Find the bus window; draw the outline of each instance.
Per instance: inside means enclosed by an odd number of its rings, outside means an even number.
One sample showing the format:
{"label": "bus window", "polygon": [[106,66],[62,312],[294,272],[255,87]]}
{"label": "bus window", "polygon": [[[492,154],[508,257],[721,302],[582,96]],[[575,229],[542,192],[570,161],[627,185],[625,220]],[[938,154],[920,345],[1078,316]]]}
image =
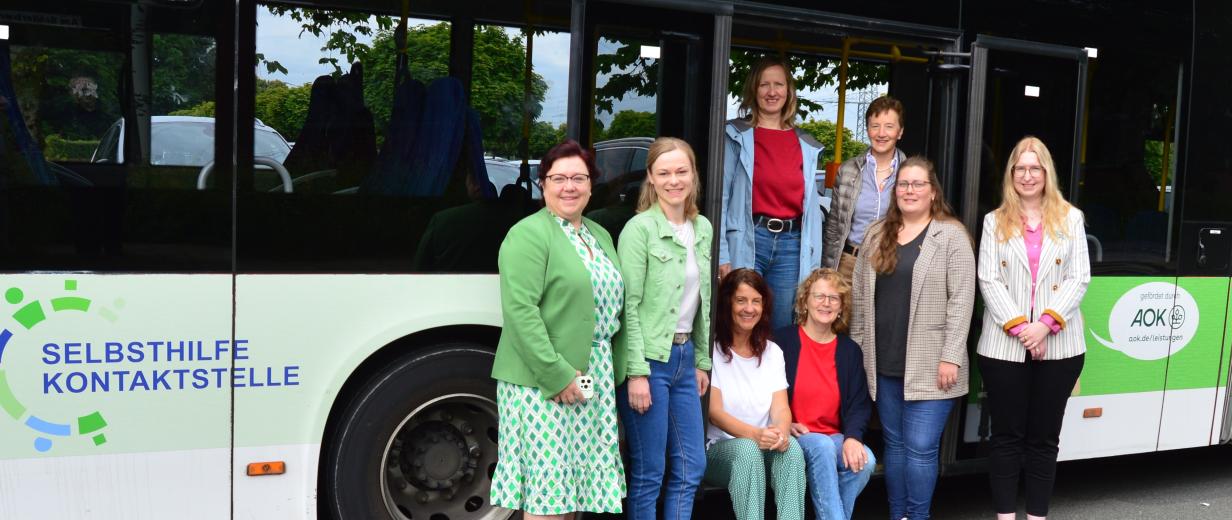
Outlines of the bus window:
{"label": "bus window", "polygon": [[[0,43],[0,73],[12,78],[11,91],[1,93],[0,141],[0,193],[0,270],[190,271],[230,271],[230,196],[221,189],[197,190],[199,173],[214,159],[214,119],[217,47],[209,31],[218,12],[214,6],[177,10],[172,17],[163,9],[100,4],[75,8],[81,16],[38,15],[44,7],[28,3],[29,15],[10,26],[12,39]],[[21,120],[25,124],[14,128],[10,122]]]}
{"label": "bus window", "polygon": [[711,50],[707,39],[711,37],[713,20],[706,16],[684,16],[654,9],[635,10],[616,3],[592,2],[586,6],[588,33],[583,74],[587,89],[593,92],[593,104],[584,105],[585,132],[577,132],[593,143],[600,173],[586,215],[599,223],[617,240],[626,222],[635,215],[638,195],[646,174],[645,159],[650,145],[657,136],[678,137],[690,143],[696,153],[703,185],[707,182],[706,155],[710,114],[707,103],[711,86],[697,72],[710,67],[704,58]]}
{"label": "bus window", "polygon": [[[1178,187],[1177,157],[1183,149],[1178,141],[1181,106],[1184,100],[1179,90],[1183,68],[1178,58],[1160,54],[1137,52],[1128,53],[1114,48],[1105,48],[1092,61],[1089,83],[1089,125],[1085,138],[1083,171],[1077,206],[1084,211],[1088,234],[1093,237],[1092,270],[1098,274],[1162,274],[1175,271],[1177,242],[1173,231],[1177,222],[1173,193]],[[1150,67],[1151,74],[1136,76],[1141,67]]]}
{"label": "bus window", "polygon": [[[836,124],[838,103],[837,86],[839,60],[835,57],[792,53],[787,55],[796,87],[798,103],[796,126],[811,134],[824,148],[817,164],[819,171],[836,158]],[[867,150],[868,140],[864,127],[864,110],[871,100],[888,92],[889,67],[885,63],[851,61],[849,70],[858,80],[851,83],[844,97],[846,107],[843,128],[842,160],[860,156]],[[755,47],[733,47],[731,54],[728,115],[732,118],[740,117],[741,98],[747,76],[753,64],[765,56],[776,56],[775,52]],[[756,39],[757,30],[747,27],[748,37],[733,39],[737,44],[752,45],[768,45],[774,42]]]}
{"label": "bus window", "polygon": [[[408,13],[403,42],[401,13],[364,13],[342,10],[313,10],[314,18],[303,17],[303,8],[272,4],[258,6],[257,48],[262,61],[255,72],[254,117],[287,136],[293,147],[284,164],[290,183],[268,171],[254,170],[251,183],[241,181],[238,265],[241,271],[442,272],[495,273],[497,252],[508,228],[538,207],[539,189],[529,172],[545,151],[564,138],[568,68],[567,6],[531,23],[520,9],[503,24],[473,22],[444,12]],[[324,48],[318,54],[304,53],[305,48]]]}
{"label": "bus window", "polygon": [[[865,155],[869,141],[864,117],[867,107],[877,96],[892,95],[904,104],[903,137],[898,143],[899,150],[908,155],[924,155],[933,160],[947,189],[952,184],[953,148],[944,142],[946,118],[938,117],[943,88],[934,86],[948,80],[937,77],[934,56],[954,44],[940,32],[930,35],[839,30],[848,21],[839,16],[830,21],[819,17],[811,24],[785,28],[773,14],[762,14],[750,8],[752,12],[733,21],[727,111],[729,118],[739,117],[742,91],[747,76],[754,63],[765,55],[785,58],[791,67],[798,98],[796,126],[812,135],[823,147],[816,174],[819,180],[825,177],[828,164],[831,171],[830,182],[842,162]],[[847,53],[844,81],[844,48]],[[829,197],[823,197],[822,203],[825,208]]]}
{"label": "bus window", "polygon": [[20,45],[15,43],[9,49],[16,106],[20,108],[27,122],[31,139],[41,147],[46,160],[58,162],[88,162],[101,136],[122,114],[122,107],[117,94],[119,90],[118,79],[124,56],[115,50],[70,49],[39,45]]}
{"label": "bus window", "polygon": [[[493,25],[476,25],[474,41],[476,59],[472,71],[472,104],[483,104],[478,109],[483,130],[483,143],[489,178],[499,194],[512,184],[537,200],[543,198],[533,168],[548,149],[566,139],[569,33],[530,25],[521,27]],[[517,182],[523,171],[524,162],[529,183]],[[521,61],[515,64],[496,59],[502,57],[512,60],[520,55]],[[526,67],[529,52],[530,68]]]}

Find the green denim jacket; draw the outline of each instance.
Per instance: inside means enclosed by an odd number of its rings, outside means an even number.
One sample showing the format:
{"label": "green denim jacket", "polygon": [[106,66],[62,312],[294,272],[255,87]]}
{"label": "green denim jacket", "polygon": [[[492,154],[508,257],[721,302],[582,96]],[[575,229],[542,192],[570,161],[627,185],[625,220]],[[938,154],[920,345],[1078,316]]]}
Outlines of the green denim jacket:
{"label": "green denim jacket", "polygon": [[[595,324],[595,305],[590,273],[550,211],[544,209],[519,221],[511,228],[501,246],[498,258],[503,326],[491,374],[493,378],[515,384],[539,388],[545,398],[555,396],[575,378],[575,370],[587,373]],[[596,238],[600,247],[619,270],[620,263],[609,234],[596,223],[584,218],[583,223]],[[622,381],[624,377],[623,353],[613,340],[615,381]]]}
{"label": "green denim jacket", "polygon": [[[621,234],[618,247],[625,287],[624,320],[616,341],[623,343],[623,352],[627,358],[628,376],[649,375],[649,360],[667,362],[679,315],[685,279],[686,246],[680,242],[660,207],[656,204],[628,221]],[[693,322],[692,338],[695,350],[695,367],[704,370],[712,368],[709,353],[710,303],[712,281],[711,262],[712,226],[704,216],[698,215],[694,220],[695,237],[694,246],[699,275],[701,301]]]}

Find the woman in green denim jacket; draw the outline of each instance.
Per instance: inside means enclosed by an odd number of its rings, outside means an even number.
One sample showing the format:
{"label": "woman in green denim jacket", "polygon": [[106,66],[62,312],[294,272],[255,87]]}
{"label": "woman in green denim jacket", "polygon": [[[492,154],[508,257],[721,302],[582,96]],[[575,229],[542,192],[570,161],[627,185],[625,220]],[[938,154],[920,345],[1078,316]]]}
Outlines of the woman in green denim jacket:
{"label": "woman in green denim jacket", "polygon": [[618,408],[626,431],[631,463],[627,517],[631,520],[655,520],[657,500],[664,474],[665,452],[672,461],[672,472],[667,481],[663,515],[664,520],[690,519],[694,495],[704,473],[706,459],[700,398],[709,385],[709,332],[712,226],[697,210],[699,185],[694,152],[684,140],[664,137],[656,140],[649,149],[646,180],[642,186],[637,215],[625,225],[617,245],[626,286],[623,331],[628,382],[616,390]]}

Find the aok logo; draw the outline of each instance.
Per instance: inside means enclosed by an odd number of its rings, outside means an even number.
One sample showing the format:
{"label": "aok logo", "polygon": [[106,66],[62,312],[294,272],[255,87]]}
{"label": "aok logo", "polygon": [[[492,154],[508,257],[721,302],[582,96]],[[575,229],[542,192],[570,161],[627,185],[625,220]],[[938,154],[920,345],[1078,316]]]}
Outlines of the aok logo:
{"label": "aok logo", "polygon": [[1146,360],[1157,360],[1176,354],[1190,342],[1198,327],[1199,313],[1195,300],[1189,292],[1175,284],[1163,282],[1151,282],[1131,288],[1116,302],[1108,316],[1108,339],[1099,336],[1092,327],[1090,334],[1101,344],[1135,359]]}
{"label": "aok logo", "polygon": [[[34,435],[34,448],[40,452],[48,452],[53,446],[53,438],[85,437],[96,446],[108,442],[101,430],[108,425],[100,411],[90,411],[75,417],[51,417],[40,415],[26,407],[20,397],[12,391],[7,373],[13,363],[5,363],[5,351],[14,338],[20,337],[61,313],[91,313],[108,322],[115,322],[118,318],[116,311],[75,294],[77,287],[76,280],[65,280],[64,285],[65,294],[47,300],[29,299],[20,288],[10,287],[4,293],[4,301],[15,309],[10,314],[6,308],[0,315],[9,314],[11,320],[0,318],[0,409],[14,420],[28,427]],[[124,300],[117,300],[111,304],[117,309],[123,308]]]}
{"label": "aok logo", "polygon": [[1174,306],[1170,309],[1166,308],[1151,308],[1139,309],[1130,325],[1132,327],[1144,327],[1167,326],[1174,329],[1183,325],[1185,320],[1185,313],[1183,307],[1179,306]]}

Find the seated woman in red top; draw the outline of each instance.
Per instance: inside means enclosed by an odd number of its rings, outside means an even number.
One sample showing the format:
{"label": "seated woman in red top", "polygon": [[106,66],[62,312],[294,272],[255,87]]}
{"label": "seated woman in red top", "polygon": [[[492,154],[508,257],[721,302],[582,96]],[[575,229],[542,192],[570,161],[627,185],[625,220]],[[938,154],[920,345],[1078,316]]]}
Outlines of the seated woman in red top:
{"label": "seated woman in red top", "polygon": [[849,285],[835,269],[826,268],[813,271],[798,287],[793,316],[799,325],[775,330],[774,340],[783,350],[792,417],[797,421],[790,426],[805,455],[808,479],[807,488],[818,518],[850,520],[855,500],[868,482],[876,465],[872,451],[861,442],[872,410],[860,347],[846,335],[851,302]]}

